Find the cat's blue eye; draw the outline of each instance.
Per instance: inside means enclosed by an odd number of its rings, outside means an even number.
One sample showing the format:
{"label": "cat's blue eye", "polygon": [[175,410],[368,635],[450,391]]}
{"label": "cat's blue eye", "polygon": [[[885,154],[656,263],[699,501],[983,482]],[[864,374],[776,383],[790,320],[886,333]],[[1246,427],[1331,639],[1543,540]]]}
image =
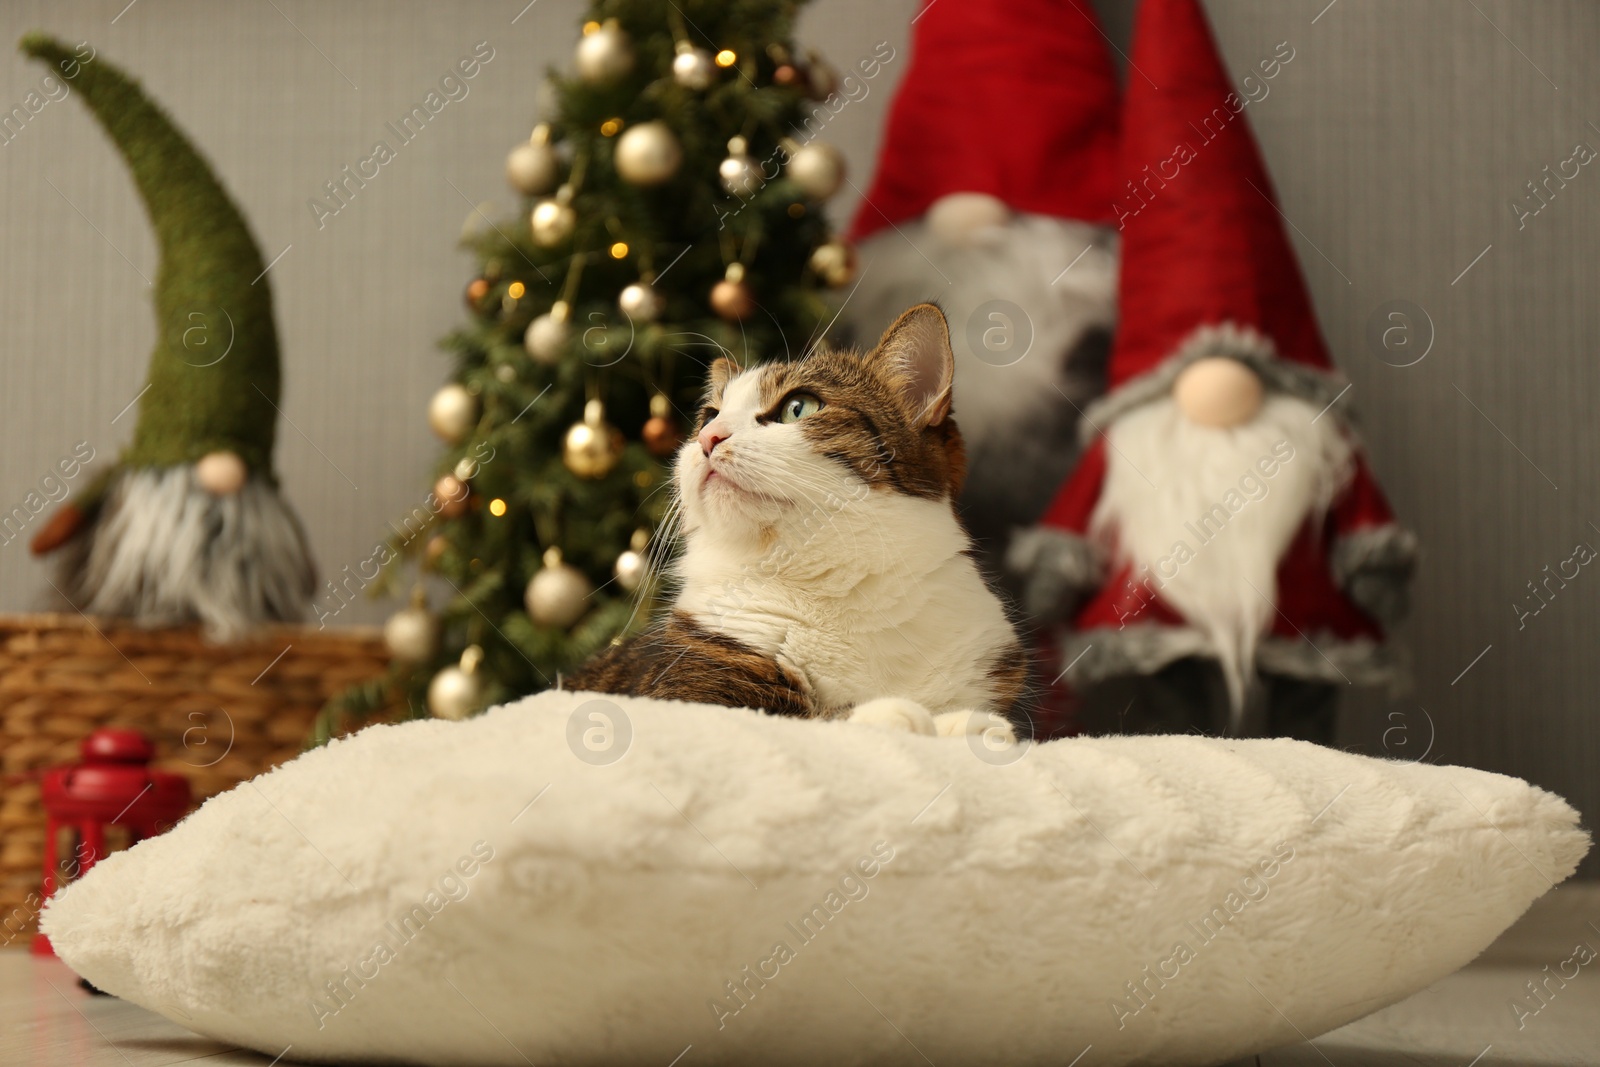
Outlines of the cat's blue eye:
{"label": "cat's blue eye", "polygon": [[793,423],[818,411],[822,406],[821,400],[810,393],[796,393],[787,398],[780,407],[779,421],[783,423]]}

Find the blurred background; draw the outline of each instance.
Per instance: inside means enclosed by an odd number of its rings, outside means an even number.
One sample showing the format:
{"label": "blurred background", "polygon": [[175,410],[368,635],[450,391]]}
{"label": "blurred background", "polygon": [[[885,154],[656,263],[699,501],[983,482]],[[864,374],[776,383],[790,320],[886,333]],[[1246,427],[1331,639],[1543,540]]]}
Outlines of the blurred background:
{"label": "blurred background", "polygon": [[[1600,807],[1600,724],[1591,705],[1600,677],[1600,575],[1542,584],[1581,545],[1600,545],[1593,443],[1600,371],[1586,339],[1600,335],[1600,176],[1587,168],[1538,202],[1528,187],[1584,146],[1600,147],[1600,6],[1575,0],[1411,0],[1234,0],[1206,5],[1224,54],[1239,72],[1287,41],[1296,55],[1249,111],[1333,352],[1352,384],[1374,470],[1424,548],[1413,616],[1399,635],[1412,654],[1415,686],[1407,697],[1346,699],[1340,741],[1370,754],[1468,764],[1525,777],[1568,798],[1592,820]],[[459,324],[473,261],[456,247],[467,214],[484,202],[497,217],[517,207],[502,174],[506,149],[531,128],[545,69],[569,63],[580,0],[488,3],[112,0],[103,3],[13,0],[0,9],[0,39],[38,27],[93,46],[140,77],[204,149],[247,214],[271,266],[286,378],[276,465],[326,574],[368,556],[388,518],[412,509],[439,450],[423,412],[450,369],[434,341]],[[0,404],[0,504],[17,502],[82,441],[107,460],[126,443],[154,329],[146,281],[157,263],[154,238],[120,158],[79,104],[52,101],[0,146],[0,329],[6,342]],[[915,0],[815,0],[801,17],[798,36],[844,71],[888,41],[899,55],[828,127],[860,187],[870,178],[888,101],[902,72]],[[479,77],[337,215],[318,219],[308,204],[480,40],[495,50]],[[25,612],[49,605],[46,571],[18,538],[0,548],[0,612]],[[39,86],[42,69],[12,52],[0,65],[0,103],[6,110]],[[1124,51],[1132,22],[1132,0],[1099,0],[1107,36]],[[365,602],[339,614],[338,625],[379,623],[394,605]],[[847,187],[828,207],[840,228],[854,212],[856,193]],[[1380,339],[1397,322],[1410,334],[1403,359]]]}

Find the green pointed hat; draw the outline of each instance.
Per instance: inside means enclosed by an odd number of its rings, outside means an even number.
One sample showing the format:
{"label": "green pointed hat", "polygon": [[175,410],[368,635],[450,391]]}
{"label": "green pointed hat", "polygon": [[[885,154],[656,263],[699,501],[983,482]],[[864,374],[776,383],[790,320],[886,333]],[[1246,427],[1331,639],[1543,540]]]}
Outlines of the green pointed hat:
{"label": "green pointed hat", "polygon": [[120,461],[130,467],[162,467],[193,463],[210,452],[233,451],[242,458],[252,475],[273,481],[272,458],[280,390],[279,352],[263,258],[240,211],[195,147],[134,80],[98,56],[85,62],[69,46],[42,33],[31,33],[20,41],[23,52],[65,71],[78,68],[70,81],[125,158],[157,235],[162,260],[154,290],[158,333],[134,438]]}

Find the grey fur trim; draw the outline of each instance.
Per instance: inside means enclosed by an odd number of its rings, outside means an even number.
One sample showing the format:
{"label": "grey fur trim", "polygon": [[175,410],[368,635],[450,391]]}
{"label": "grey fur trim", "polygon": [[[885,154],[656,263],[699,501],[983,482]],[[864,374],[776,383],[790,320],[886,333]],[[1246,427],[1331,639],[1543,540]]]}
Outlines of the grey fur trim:
{"label": "grey fur trim", "polygon": [[[1101,398],[1087,408],[1080,424],[1080,436],[1085,444],[1129,411],[1169,393],[1177,376],[1192,362],[1217,355],[1235,359],[1256,371],[1269,391],[1293,394],[1320,406],[1332,404],[1348,384],[1338,372],[1325,372],[1279,358],[1272,341],[1253,329],[1231,323],[1200,326],[1166,359],[1154,369],[1136,377]],[[1348,426],[1352,420],[1348,411],[1329,411]]]}
{"label": "grey fur trim", "polygon": [[[1065,682],[1080,686],[1119,676],[1151,674],[1177,660],[1193,656],[1213,659],[1208,639],[1198,631],[1188,627],[1141,624],[1118,629],[1099,629],[1075,633],[1062,644],[1060,668],[1065,669]],[[1269,636],[1262,640],[1255,657],[1255,672],[1342,685],[1400,687],[1406,675],[1404,662],[1392,647],[1364,639],[1346,640],[1320,634],[1309,641]]]}
{"label": "grey fur trim", "polygon": [[117,474],[92,522],[74,538],[73,551],[64,555],[61,588],[73,606],[87,613],[123,617],[148,627],[200,622],[209,640],[232,640],[260,623],[302,621],[308,612],[315,587],[314,567],[301,525],[273,486],[254,476],[235,494],[216,497],[198,484],[193,465],[154,469],[125,469]]}
{"label": "grey fur trim", "polygon": [[1007,550],[1005,564],[1006,571],[1018,580],[1023,609],[1034,619],[1041,622],[1059,621],[1075,609],[1084,592],[1094,588],[1103,577],[1104,564],[1100,554],[1093,544],[1081,536],[1052,527],[1038,525],[1015,530]]}
{"label": "grey fur trim", "polygon": [[1415,568],[1418,552],[1417,539],[1412,532],[1392,523],[1353,532],[1339,538],[1333,546],[1330,561],[1335,579],[1357,605],[1376,621],[1388,628],[1405,617],[1409,607],[1409,585]]}

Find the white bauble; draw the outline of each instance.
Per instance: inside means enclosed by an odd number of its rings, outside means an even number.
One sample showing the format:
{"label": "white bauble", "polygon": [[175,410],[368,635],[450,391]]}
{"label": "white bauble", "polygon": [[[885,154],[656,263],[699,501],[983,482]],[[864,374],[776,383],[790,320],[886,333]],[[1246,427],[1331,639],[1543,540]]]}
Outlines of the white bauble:
{"label": "white bauble", "polygon": [[558,362],[567,351],[571,332],[568,307],[565,302],[557,301],[549,311],[535,318],[524,333],[524,346],[531,359],[540,364],[549,365]]}
{"label": "white bauble", "polygon": [[542,566],[531,579],[525,591],[525,606],[534,623],[541,626],[566,628],[584,615],[589,606],[588,600],[594,588],[581,571],[563,562],[559,550],[552,548],[546,552]]}
{"label": "white bauble", "polygon": [[384,625],[383,634],[385,645],[395,659],[410,663],[426,663],[437,654],[440,638],[440,624],[438,618],[423,605],[415,604],[391,615]]}
{"label": "white bauble", "polygon": [[438,390],[430,402],[428,412],[428,420],[431,428],[440,438],[449,443],[457,443],[466,437],[476,424],[478,416],[477,400],[468,389],[457,383],[450,383]]}
{"label": "white bauble", "polygon": [[223,450],[209,453],[201,458],[195,465],[196,480],[203,489],[216,496],[232,495],[242,489],[248,477],[248,469],[240,456],[232,451]]}
{"label": "white bauble", "polygon": [[680,46],[672,66],[674,79],[680,85],[693,90],[703,90],[709,88],[716,80],[716,68],[712,56],[707,51],[684,44]]}
{"label": "white bauble", "polygon": [[1191,421],[1199,425],[1217,428],[1229,428],[1249,422],[1260,411],[1264,398],[1264,386],[1258,374],[1240,361],[1225,357],[1207,357],[1196,360],[1180,372],[1173,385],[1173,395],[1179,410]]}
{"label": "white bauble", "polygon": [[928,228],[933,235],[948,246],[959,247],[970,243],[984,230],[1005,225],[1010,219],[1010,211],[1003,201],[988,194],[972,192],[962,192],[947,195],[934,202],[927,211],[926,219]]}
{"label": "white bauble", "polygon": [[747,146],[743,138],[733,138],[729,144],[729,155],[720,163],[718,173],[722,186],[729,194],[742,199],[747,199],[755,193],[764,182],[759,167],[747,153]]}
{"label": "white bauble", "polygon": [[452,720],[463,719],[479,707],[483,699],[483,685],[477,670],[483,655],[480,646],[472,645],[465,649],[457,666],[446,667],[434,676],[428,687],[427,701],[430,712],[437,717]]}
{"label": "white bauble", "polygon": [[648,568],[647,560],[644,554],[630,548],[619,555],[615,563],[614,572],[619,586],[626,592],[635,592],[642,583]]}
{"label": "white bauble", "polygon": [[807,196],[817,200],[824,200],[836,193],[845,181],[846,166],[843,154],[833,145],[818,140],[800,146],[790,153],[786,171],[787,175]]}
{"label": "white bauble", "polygon": [[619,296],[618,303],[619,309],[633,321],[648,322],[653,321],[659,317],[664,309],[665,300],[654,287],[646,282],[641,281],[631,284],[623,289]]}
{"label": "white bauble", "polygon": [[629,127],[617,141],[614,160],[618,174],[631,184],[643,186],[657,185],[671,179],[677,172],[682,162],[682,151],[676,136],[665,122],[653,120]]}
{"label": "white bauble", "polygon": [[559,176],[559,163],[553,147],[548,140],[548,127],[540,126],[531,139],[516,146],[507,157],[506,168],[507,179],[514,189],[527,197],[546,193],[556,186]]}
{"label": "white bauble", "polygon": [[570,238],[576,226],[576,213],[568,204],[559,199],[547,199],[539,202],[532,211],[530,218],[531,235],[535,243],[542,247],[552,247],[560,245]]}
{"label": "white bauble", "polygon": [[606,22],[581,38],[575,50],[575,65],[580,79],[592,85],[608,85],[619,81],[633,70],[635,59],[631,39],[614,19]]}

